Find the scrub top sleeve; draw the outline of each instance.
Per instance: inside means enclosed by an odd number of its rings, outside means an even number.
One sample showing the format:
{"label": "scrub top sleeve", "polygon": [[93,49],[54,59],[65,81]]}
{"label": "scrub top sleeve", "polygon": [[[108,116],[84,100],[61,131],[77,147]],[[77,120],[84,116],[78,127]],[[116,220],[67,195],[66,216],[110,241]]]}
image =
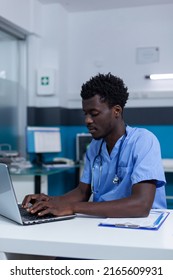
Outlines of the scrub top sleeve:
{"label": "scrub top sleeve", "polygon": [[90,161],[88,154],[88,152],[87,150],[84,161],[84,165],[81,178],[80,177],[80,181],[87,184],[91,184],[92,174],[91,166]]}
{"label": "scrub top sleeve", "polygon": [[92,178],[92,169],[94,160],[98,154],[100,146],[102,142],[102,140],[95,140],[93,139],[89,145],[89,147],[87,149],[84,160],[84,164],[81,179],[80,177],[80,181],[87,184],[91,184]]}
{"label": "scrub top sleeve", "polygon": [[136,142],[134,152],[134,166],[133,171],[131,176],[132,184],[135,184],[141,181],[150,180],[154,180],[158,181],[156,187],[160,187],[164,185],[166,180],[165,181],[165,177],[162,163],[161,156],[160,145],[158,140],[155,136],[155,135],[149,132],[146,131],[142,134],[141,134]]}

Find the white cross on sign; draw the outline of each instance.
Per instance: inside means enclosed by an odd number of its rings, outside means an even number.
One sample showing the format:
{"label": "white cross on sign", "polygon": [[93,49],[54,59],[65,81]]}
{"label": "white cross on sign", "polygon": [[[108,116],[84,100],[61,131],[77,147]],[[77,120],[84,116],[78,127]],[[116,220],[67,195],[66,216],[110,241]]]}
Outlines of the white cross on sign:
{"label": "white cross on sign", "polygon": [[41,77],[41,84],[42,86],[46,86],[49,85],[49,77],[45,76]]}

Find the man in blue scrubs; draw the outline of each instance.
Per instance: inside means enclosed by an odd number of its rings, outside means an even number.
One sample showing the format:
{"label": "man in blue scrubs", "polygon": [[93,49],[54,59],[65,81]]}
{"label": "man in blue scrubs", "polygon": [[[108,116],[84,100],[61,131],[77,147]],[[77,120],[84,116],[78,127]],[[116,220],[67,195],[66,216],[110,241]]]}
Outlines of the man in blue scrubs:
{"label": "man in blue scrubs", "polygon": [[121,79],[109,73],[105,75],[99,74],[83,84],[81,89],[82,105],[85,116],[85,122],[87,127],[93,138],[86,154],[84,169],[79,184],[76,188],[64,195],[53,197],[42,194],[33,194],[25,197],[23,203],[23,207],[28,208],[28,203],[33,202],[32,208],[28,209],[31,213],[37,213],[41,216],[48,213],[51,213],[57,216],[78,213],[108,217],[144,217],[148,215],[151,208],[166,208],[165,183],[165,177],[162,164],[160,146],[156,137],[148,130],[141,128],[133,128],[125,124],[123,117],[123,110],[129,95],[127,88]]}

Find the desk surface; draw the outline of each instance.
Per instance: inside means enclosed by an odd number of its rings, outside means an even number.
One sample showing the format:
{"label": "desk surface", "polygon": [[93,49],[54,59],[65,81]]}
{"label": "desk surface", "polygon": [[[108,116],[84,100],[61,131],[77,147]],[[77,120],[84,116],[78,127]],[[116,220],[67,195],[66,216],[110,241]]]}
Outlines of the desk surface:
{"label": "desk surface", "polygon": [[103,219],[99,218],[77,217],[71,220],[54,222],[45,224],[29,226],[21,226],[0,216],[0,251],[25,254],[31,254],[53,256],[71,257],[93,259],[173,259],[173,210],[170,210],[170,214],[166,220],[158,231],[113,228],[105,227],[99,227],[98,224]]}
{"label": "desk surface", "polygon": [[[79,168],[80,166],[80,164],[75,164],[73,165],[66,165],[62,166],[60,165],[59,167],[55,168],[36,167],[33,167],[19,170],[15,172],[11,171],[10,173],[13,175],[33,175],[38,176],[55,174],[61,172],[62,172],[69,169],[74,168]],[[173,158],[163,158],[162,161],[165,172],[173,172]]]}
{"label": "desk surface", "polygon": [[38,167],[34,167],[22,169],[20,169],[16,171],[11,171],[10,169],[10,174],[13,175],[20,175],[24,176],[24,175],[28,176],[33,175],[31,176],[35,176],[52,175],[58,173],[60,173],[64,171],[68,170],[72,168],[76,168],[80,166],[76,165],[71,165],[65,164],[67,165],[60,165],[59,167],[53,168]]}

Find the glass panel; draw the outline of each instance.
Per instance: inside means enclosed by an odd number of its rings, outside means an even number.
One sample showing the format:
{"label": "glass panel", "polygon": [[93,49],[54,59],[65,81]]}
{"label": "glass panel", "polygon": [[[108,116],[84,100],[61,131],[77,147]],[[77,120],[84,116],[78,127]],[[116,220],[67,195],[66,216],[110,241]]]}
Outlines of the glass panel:
{"label": "glass panel", "polygon": [[[26,112],[26,97],[25,92],[23,88],[20,84],[19,78],[20,74],[20,45],[21,41],[14,37],[0,30],[0,144],[9,144],[12,150],[16,150],[20,152],[21,148],[21,134],[25,135],[24,134],[24,122],[25,116],[21,117],[21,109],[22,107],[22,112]],[[4,149],[8,149],[8,146],[2,148]],[[21,122],[22,124],[22,131],[21,133]]]}
{"label": "glass panel", "polygon": [[0,78],[11,80],[17,82],[19,78],[19,62],[18,64],[19,58],[19,49],[18,42],[19,42],[16,38],[5,33],[1,31],[0,32]]}
{"label": "glass panel", "polygon": [[[17,83],[4,79],[0,79],[0,145],[5,144],[9,144],[13,150],[18,150],[18,143],[17,139],[18,131],[18,87]],[[6,148],[4,145],[3,149],[8,149],[7,145]]]}

